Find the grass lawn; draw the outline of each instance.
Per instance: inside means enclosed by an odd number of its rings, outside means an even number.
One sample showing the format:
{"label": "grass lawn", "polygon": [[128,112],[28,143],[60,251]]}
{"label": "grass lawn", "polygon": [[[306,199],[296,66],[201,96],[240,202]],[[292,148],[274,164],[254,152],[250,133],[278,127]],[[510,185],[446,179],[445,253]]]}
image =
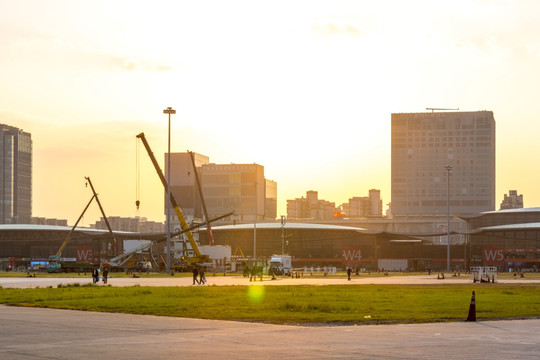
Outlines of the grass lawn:
{"label": "grass lawn", "polygon": [[293,286],[264,286],[259,284],[248,286],[172,287],[130,287],[76,286],[28,289],[0,289],[0,303],[5,304],[83,310],[211,319],[233,320],[288,324],[372,324],[459,321],[466,319],[473,289],[476,293],[476,307],[478,320],[512,318],[540,318],[540,285],[473,284],[467,285],[379,285]]}

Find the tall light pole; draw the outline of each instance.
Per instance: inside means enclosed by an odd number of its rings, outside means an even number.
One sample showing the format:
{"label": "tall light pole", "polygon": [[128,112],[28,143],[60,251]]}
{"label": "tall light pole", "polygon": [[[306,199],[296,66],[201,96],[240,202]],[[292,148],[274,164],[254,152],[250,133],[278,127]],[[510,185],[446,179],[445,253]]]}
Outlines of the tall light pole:
{"label": "tall light pole", "polygon": [[163,113],[168,114],[168,141],[167,164],[167,200],[166,198],[167,206],[167,217],[166,221],[167,231],[167,244],[166,249],[167,253],[166,260],[166,272],[169,273],[171,272],[170,245],[171,240],[170,235],[170,188],[170,176],[171,172],[170,163],[170,147],[171,139],[170,135],[171,121],[170,123],[171,118],[171,114],[176,114],[176,110],[172,109],[172,107],[168,107],[167,109],[163,110]]}
{"label": "tall light pole", "polygon": [[449,165],[448,165],[444,168],[447,172],[447,272],[450,272],[450,172],[453,168]]}
{"label": "tall light pole", "polygon": [[253,258],[256,259],[256,233],[257,213],[257,182],[255,182],[254,185],[254,231],[253,248],[254,246],[253,253]]}

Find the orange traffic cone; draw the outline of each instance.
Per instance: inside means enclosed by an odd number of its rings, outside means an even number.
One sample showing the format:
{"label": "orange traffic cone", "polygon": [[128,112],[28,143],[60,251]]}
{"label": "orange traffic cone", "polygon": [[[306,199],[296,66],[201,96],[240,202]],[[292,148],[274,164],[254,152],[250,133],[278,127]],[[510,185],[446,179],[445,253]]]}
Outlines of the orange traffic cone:
{"label": "orange traffic cone", "polygon": [[472,294],[469,310],[467,321],[476,321],[476,314],[475,295],[475,291],[473,291]]}

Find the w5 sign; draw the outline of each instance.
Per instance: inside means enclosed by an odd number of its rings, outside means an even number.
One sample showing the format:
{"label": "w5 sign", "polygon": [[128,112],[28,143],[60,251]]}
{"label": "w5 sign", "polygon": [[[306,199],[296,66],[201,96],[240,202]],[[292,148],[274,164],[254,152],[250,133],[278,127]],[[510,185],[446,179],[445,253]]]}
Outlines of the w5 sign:
{"label": "w5 sign", "polygon": [[359,248],[353,248],[347,247],[349,248],[343,248],[342,251],[342,263],[346,265],[357,265],[361,264],[361,249]]}
{"label": "w5 sign", "polygon": [[498,246],[484,246],[483,251],[483,262],[484,266],[491,265],[495,266],[504,265],[504,247]]}

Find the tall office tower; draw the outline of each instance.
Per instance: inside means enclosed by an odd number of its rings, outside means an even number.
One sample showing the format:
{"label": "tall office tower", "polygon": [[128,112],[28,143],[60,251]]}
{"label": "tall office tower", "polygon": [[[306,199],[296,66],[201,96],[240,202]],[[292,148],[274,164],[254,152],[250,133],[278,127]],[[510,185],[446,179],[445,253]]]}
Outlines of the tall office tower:
{"label": "tall office tower", "polygon": [[0,223],[5,224],[19,223],[30,224],[32,216],[32,145],[31,134],[12,126],[0,124],[0,164],[1,168],[0,175]]}
{"label": "tall office tower", "polygon": [[474,213],[495,210],[495,121],[492,111],[471,112],[395,113],[391,115],[391,149],[392,153],[391,202],[393,216],[424,215],[447,215],[449,198],[450,213]]}

